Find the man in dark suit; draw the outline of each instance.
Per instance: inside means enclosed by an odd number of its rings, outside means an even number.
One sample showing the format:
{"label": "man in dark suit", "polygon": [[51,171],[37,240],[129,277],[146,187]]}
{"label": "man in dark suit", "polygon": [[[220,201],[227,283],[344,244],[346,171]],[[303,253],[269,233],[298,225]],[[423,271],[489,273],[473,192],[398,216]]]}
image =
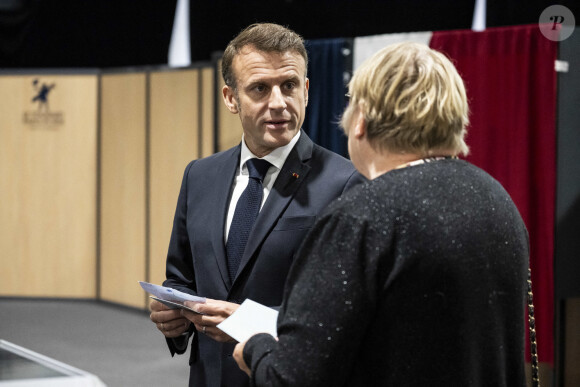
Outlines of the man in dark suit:
{"label": "man in dark suit", "polygon": [[[235,341],[216,327],[247,298],[274,308],[281,304],[284,283],[296,252],[319,212],[351,186],[363,180],[349,161],[313,143],[301,129],[308,99],[307,57],[302,38],[294,32],[275,24],[255,24],[242,31],[226,48],[221,65],[224,79],[223,100],[232,114],[239,114],[243,129],[242,143],[231,149],[191,163],[186,168],[179,196],[168,254],[165,286],[207,298],[206,303],[194,305],[203,315],[169,309],[154,300],[151,305],[151,319],[165,336],[172,355],[184,353],[192,335],[190,362],[190,386],[247,386],[249,378],[240,371],[232,357]],[[246,192],[258,179],[260,195],[255,221],[248,231],[247,241],[241,237],[240,222],[246,219],[238,208],[246,201]],[[255,159],[263,159],[265,176],[253,177]],[[237,260],[234,252],[242,244]]]}

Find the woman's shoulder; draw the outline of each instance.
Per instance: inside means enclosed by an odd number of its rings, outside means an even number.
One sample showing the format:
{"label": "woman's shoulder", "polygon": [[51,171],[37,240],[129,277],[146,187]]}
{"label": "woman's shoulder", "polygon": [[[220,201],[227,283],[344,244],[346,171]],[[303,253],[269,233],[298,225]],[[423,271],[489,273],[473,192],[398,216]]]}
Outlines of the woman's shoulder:
{"label": "woman's shoulder", "polygon": [[377,206],[382,207],[395,205],[390,202],[397,196],[394,184],[385,184],[379,177],[377,179],[366,181],[356,185],[351,188],[330,204],[322,215],[331,215],[335,217],[345,218],[353,221],[356,219],[361,220],[368,219],[371,215],[377,211]]}

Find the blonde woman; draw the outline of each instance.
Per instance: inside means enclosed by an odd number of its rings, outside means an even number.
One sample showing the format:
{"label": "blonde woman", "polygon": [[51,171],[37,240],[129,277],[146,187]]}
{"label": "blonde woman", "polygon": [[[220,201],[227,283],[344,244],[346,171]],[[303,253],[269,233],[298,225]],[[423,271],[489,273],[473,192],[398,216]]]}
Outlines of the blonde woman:
{"label": "blonde woman", "polygon": [[463,83],[455,68],[445,56],[423,45],[403,43],[384,48],[360,67],[349,84],[350,102],[342,120],[354,166],[371,181],[357,187],[333,203],[320,217],[302,247],[288,278],[278,321],[278,339],[262,333],[237,346],[234,355],[241,369],[247,372],[256,386],[525,386],[524,361],[525,295],[529,251],[527,231],[515,205],[499,183],[482,170],[456,157],[469,151],[464,141],[468,115],[468,105]]}

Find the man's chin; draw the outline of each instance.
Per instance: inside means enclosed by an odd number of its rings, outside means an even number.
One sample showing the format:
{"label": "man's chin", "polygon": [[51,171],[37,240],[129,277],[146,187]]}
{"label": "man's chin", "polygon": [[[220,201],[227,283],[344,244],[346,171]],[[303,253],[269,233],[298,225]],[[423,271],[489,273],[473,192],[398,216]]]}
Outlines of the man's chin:
{"label": "man's chin", "polygon": [[277,147],[283,146],[288,144],[297,133],[297,130],[266,130],[264,137],[265,142],[272,146]]}

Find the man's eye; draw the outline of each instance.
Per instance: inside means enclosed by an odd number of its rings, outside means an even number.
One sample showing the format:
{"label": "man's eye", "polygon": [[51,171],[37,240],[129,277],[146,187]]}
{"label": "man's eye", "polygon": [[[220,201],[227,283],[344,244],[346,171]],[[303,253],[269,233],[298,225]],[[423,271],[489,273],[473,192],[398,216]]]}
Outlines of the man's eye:
{"label": "man's eye", "polygon": [[254,90],[261,93],[262,92],[266,90],[264,89],[266,89],[264,85],[256,85],[254,88]]}
{"label": "man's eye", "polygon": [[285,89],[290,90],[294,89],[296,86],[297,85],[293,82],[288,82],[284,85],[285,87]]}

